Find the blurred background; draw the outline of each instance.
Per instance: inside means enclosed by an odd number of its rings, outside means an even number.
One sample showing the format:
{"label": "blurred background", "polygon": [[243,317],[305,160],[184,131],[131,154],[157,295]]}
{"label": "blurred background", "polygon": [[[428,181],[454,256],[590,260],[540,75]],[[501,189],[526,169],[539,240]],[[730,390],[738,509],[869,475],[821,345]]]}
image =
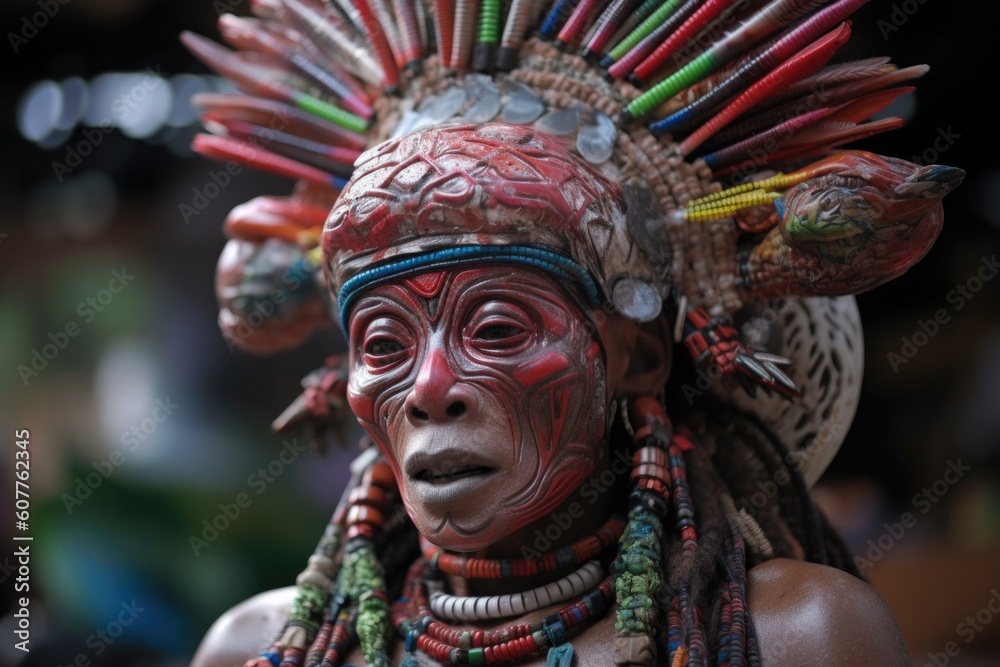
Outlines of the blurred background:
{"label": "blurred background", "polygon": [[[347,452],[317,453],[269,431],[269,422],[299,394],[301,377],[343,347],[333,329],[276,358],[255,358],[230,349],[217,331],[213,281],[223,218],[233,206],[261,193],[288,193],[290,182],[244,170],[223,187],[207,187],[219,166],[192,154],[188,147],[198,123],[188,99],[194,92],[229,89],[182,48],[177,35],[185,29],[216,37],[215,21],[222,12],[248,13],[239,0],[7,0],[0,5],[7,60],[0,96],[3,149],[0,153],[0,429],[0,494],[14,498],[15,430],[29,429],[31,466],[31,653],[14,650],[16,566],[10,520],[0,521],[0,665],[186,665],[203,633],[221,612],[256,592],[292,583],[314,545],[346,479]],[[856,15],[847,58],[889,54],[901,66],[929,62],[932,71],[888,112],[907,118],[906,128],[864,143],[863,148],[916,161],[954,165],[969,172],[964,185],[946,199],[946,227],[929,255],[903,278],[858,298],[866,328],[866,373],[860,409],[847,441],[815,494],[850,543],[860,566],[897,612],[916,665],[1000,665],[1000,283],[994,258],[1000,247],[1000,151],[993,111],[981,95],[975,50],[992,38],[1000,9],[994,5],[910,0],[871,3]]]}

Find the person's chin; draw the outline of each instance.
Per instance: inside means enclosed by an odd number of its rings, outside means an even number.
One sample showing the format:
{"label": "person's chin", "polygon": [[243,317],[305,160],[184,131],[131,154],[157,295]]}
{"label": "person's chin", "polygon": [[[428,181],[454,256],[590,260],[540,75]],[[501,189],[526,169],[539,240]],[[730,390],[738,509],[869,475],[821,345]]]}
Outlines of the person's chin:
{"label": "person's chin", "polygon": [[438,515],[426,516],[418,527],[425,538],[440,548],[454,552],[468,552],[483,549],[495,543],[506,534],[505,528],[508,523],[503,516],[498,514],[487,506],[481,504],[477,507],[466,507],[456,510],[457,514],[448,513],[443,516]]}

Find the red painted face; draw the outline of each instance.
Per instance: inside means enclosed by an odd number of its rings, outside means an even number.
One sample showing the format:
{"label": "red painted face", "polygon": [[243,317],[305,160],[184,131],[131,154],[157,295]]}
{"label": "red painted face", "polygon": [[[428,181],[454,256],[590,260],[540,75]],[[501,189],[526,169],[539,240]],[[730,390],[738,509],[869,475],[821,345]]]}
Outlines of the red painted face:
{"label": "red painted face", "polygon": [[[407,510],[420,532],[437,545],[456,552],[482,549],[553,511],[588,477],[607,454],[604,445],[610,395],[602,352],[581,310],[546,273],[503,266],[426,274],[373,288],[359,299],[348,322],[351,365],[348,399],[355,414],[392,465]],[[596,310],[591,314],[600,327],[607,320]]]}

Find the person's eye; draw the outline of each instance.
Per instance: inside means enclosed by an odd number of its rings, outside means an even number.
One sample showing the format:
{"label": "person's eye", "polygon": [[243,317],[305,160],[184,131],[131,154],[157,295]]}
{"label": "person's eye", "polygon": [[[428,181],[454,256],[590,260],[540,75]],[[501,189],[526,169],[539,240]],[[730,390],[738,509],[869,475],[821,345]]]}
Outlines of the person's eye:
{"label": "person's eye", "polygon": [[518,326],[510,324],[492,324],[480,328],[476,333],[476,338],[488,341],[497,341],[514,337],[525,332]]}
{"label": "person's eye", "polygon": [[509,318],[492,316],[471,327],[469,342],[473,347],[481,351],[498,354],[511,354],[521,351],[530,343],[531,336],[529,330],[522,324]]}
{"label": "person's eye", "polygon": [[403,351],[403,346],[397,341],[387,338],[376,338],[366,342],[365,351],[367,355],[378,357],[383,357],[395,354]]}
{"label": "person's eye", "polygon": [[407,358],[407,347],[403,342],[394,337],[387,336],[383,333],[378,333],[368,337],[364,344],[363,352],[364,364],[373,369],[387,369],[398,364]]}

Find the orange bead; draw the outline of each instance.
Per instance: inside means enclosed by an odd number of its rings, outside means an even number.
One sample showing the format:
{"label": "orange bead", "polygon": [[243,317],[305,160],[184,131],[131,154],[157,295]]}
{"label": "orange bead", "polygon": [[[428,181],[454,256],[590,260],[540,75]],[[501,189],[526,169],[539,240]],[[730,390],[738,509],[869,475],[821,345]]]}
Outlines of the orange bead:
{"label": "orange bead", "polygon": [[641,442],[647,438],[651,437],[660,426],[657,424],[648,424],[635,431],[635,435],[633,437],[633,441],[637,443]]}
{"label": "orange bead", "polygon": [[388,505],[388,497],[385,491],[378,486],[370,485],[360,485],[352,490],[349,496],[349,503],[352,505],[360,504],[378,508],[382,508]]}
{"label": "orange bead", "polygon": [[628,405],[628,412],[629,420],[633,426],[637,430],[643,426],[652,424],[657,426],[671,423],[661,403],[651,396],[645,395],[630,399]]}
{"label": "orange bead", "polygon": [[637,488],[644,490],[651,491],[660,495],[669,501],[670,495],[670,491],[668,486],[660,480],[655,478],[646,477],[641,479],[637,482]]}
{"label": "orange bead", "polygon": [[643,464],[650,463],[665,467],[668,465],[668,458],[667,454],[663,449],[653,446],[645,446],[636,451],[633,457],[633,466],[636,467]]}
{"label": "orange bead", "polygon": [[356,524],[349,527],[347,532],[346,537],[349,540],[359,537],[364,537],[370,539],[374,538],[374,528],[367,524]]}
{"label": "orange bead", "polygon": [[395,480],[393,476],[391,468],[385,462],[378,462],[366,469],[362,477],[362,485],[375,485],[387,491],[391,490],[395,488]]}
{"label": "orange bead", "polygon": [[634,480],[646,477],[660,480],[665,482],[670,479],[669,470],[663,466],[651,463],[647,463],[635,467],[630,475],[630,479]]}
{"label": "orange bead", "polygon": [[384,524],[384,515],[375,508],[361,505],[352,506],[348,514],[348,524],[352,526],[358,524],[366,524],[378,528]]}

